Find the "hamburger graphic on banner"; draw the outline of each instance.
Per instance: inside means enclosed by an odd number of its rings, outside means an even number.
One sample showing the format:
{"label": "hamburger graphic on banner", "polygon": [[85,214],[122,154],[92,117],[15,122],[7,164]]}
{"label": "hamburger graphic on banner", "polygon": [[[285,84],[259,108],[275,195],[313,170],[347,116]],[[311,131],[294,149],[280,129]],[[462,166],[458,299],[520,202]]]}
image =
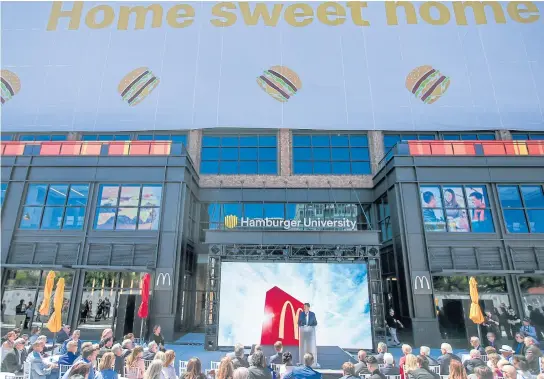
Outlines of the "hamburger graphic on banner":
{"label": "hamburger graphic on banner", "polygon": [[8,70],[1,70],[0,74],[1,84],[0,82],[1,90],[1,104],[4,104],[17,94],[21,88],[21,83],[19,77],[14,73]]}
{"label": "hamburger graphic on banner", "polygon": [[278,101],[282,102],[286,102],[298,92],[302,88],[302,83],[298,75],[291,69],[285,66],[272,66],[271,68],[263,72],[263,74],[257,78],[257,82],[262,89],[272,97]]}
{"label": "hamburger graphic on banner", "polygon": [[129,106],[134,106],[138,104],[146,98],[158,85],[160,81],[152,72],[148,67],[140,67],[127,74],[121,81],[118,87],[118,91],[123,100],[127,102]]}
{"label": "hamburger graphic on banner", "polygon": [[426,104],[431,104],[438,100],[447,90],[450,84],[450,80],[449,77],[445,76],[438,70],[429,65],[425,65],[417,67],[410,72],[406,78],[406,88],[417,98]]}

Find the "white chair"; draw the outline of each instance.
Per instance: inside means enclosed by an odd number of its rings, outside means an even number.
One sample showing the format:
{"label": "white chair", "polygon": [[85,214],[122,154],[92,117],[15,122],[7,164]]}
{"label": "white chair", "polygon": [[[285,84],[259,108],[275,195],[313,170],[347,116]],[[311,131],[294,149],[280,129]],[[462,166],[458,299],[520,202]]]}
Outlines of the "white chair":
{"label": "white chair", "polygon": [[96,368],[98,368],[100,364],[101,358],[96,358]]}
{"label": "white chair", "polygon": [[433,373],[440,375],[440,366],[438,365],[434,366],[429,366],[429,370]]}
{"label": "white chair", "polygon": [[449,377],[449,375],[440,375],[441,379],[448,379]]}
{"label": "white chair", "polygon": [[211,361],[211,370],[218,370],[220,365],[220,362],[215,361]]}
{"label": "white chair", "polygon": [[488,356],[486,355],[481,355],[481,357],[482,361],[487,362],[488,360]]}
{"label": "white chair", "polygon": [[152,361],[153,360],[144,360],[144,364],[146,371],[150,365]]}
{"label": "white chair", "polygon": [[270,365],[272,370],[273,371],[277,373],[279,373],[281,369],[281,367],[284,365],[280,364],[272,364]]}
{"label": "white chair", "polygon": [[124,373],[123,377],[131,379],[136,379],[139,377],[140,373],[139,371],[140,371],[138,367],[134,367],[128,368],[125,366],[123,371]]}
{"label": "white chair", "polygon": [[371,375],[369,374],[360,374],[360,376],[359,374],[360,378],[365,379],[367,379],[371,377]]}
{"label": "white chair", "polygon": [[141,339],[142,338],[134,338],[134,344],[136,345],[140,345]]}
{"label": "white chair", "polygon": [[180,378],[187,370],[188,361],[180,361],[179,364],[179,372]]}
{"label": "white chair", "polygon": [[23,377],[25,379],[30,379],[31,365],[30,363],[26,362],[24,362],[24,366]]}
{"label": "white chair", "polygon": [[59,365],[59,379],[73,366],[71,365]]}
{"label": "white chair", "polygon": [[401,375],[388,375],[387,378],[390,379],[401,379]]}

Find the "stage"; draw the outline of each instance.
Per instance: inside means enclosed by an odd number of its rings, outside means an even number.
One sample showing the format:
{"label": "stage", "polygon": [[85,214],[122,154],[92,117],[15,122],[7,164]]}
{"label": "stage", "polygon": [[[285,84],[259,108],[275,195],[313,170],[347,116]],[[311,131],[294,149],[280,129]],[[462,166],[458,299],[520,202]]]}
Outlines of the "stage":
{"label": "stage", "polygon": [[[348,361],[356,363],[353,357],[348,353],[339,347],[335,346],[317,346],[317,362],[320,366],[321,369],[337,370],[341,369],[342,364]],[[296,365],[299,363],[299,356],[298,346],[284,346],[283,351],[292,353],[293,359],[293,364]],[[262,350],[267,358],[275,354],[274,346],[262,346]]]}

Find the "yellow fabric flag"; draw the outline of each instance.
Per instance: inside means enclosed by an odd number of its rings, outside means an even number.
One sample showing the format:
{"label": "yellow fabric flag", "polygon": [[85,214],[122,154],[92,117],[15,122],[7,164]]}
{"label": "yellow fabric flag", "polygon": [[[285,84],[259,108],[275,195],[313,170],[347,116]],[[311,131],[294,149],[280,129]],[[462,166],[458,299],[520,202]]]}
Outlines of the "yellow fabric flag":
{"label": "yellow fabric flag", "polygon": [[55,275],[55,271],[50,271],[47,276],[44,291],[44,298],[42,303],[39,309],[39,314],[44,316],[48,316],[49,314],[50,300],[54,284]]}
{"label": "yellow fabric flag", "polygon": [[54,299],[54,311],[49,320],[46,326],[51,332],[55,333],[61,330],[62,326],[62,308],[64,300],[64,294],[65,282],[64,278],[60,278],[57,283]]}
{"label": "yellow fabric flag", "polygon": [[471,277],[469,281],[470,294],[471,300],[471,304],[469,318],[476,324],[480,324],[484,323],[485,319],[482,313],[479,303],[479,297],[476,278]]}

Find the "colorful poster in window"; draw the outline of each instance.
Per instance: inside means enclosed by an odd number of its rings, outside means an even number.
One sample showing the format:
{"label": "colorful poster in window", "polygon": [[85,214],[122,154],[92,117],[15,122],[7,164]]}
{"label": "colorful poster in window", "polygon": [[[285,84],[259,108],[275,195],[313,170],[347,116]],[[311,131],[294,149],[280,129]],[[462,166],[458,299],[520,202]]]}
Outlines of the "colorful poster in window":
{"label": "colorful poster in window", "polygon": [[108,186],[104,185],[100,187],[100,195],[99,193],[100,206],[116,206],[118,200],[119,186],[116,185],[112,186]]}
{"label": "colorful poster in window", "polygon": [[422,186],[420,190],[423,212],[423,220],[426,231],[445,231],[445,222],[444,213],[442,209],[442,198],[439,186]]}
{"label": "colorful poster in window", "polygon": [[469,209],[470,218],[473,232],[480,232],[485,233],[494,231],[493,223],[490,212],[487,208],[488,204],[487,192],[485,186],[475,186],[465,185],[465,192]]}
{"label": "colorful poster in window", "polygon": [[466,209],[466,204],[464,198],[462,186],[442,186],[443,193],[443,197],[448,231],[453,232],[469,232],[470,230],[468,216]]}

